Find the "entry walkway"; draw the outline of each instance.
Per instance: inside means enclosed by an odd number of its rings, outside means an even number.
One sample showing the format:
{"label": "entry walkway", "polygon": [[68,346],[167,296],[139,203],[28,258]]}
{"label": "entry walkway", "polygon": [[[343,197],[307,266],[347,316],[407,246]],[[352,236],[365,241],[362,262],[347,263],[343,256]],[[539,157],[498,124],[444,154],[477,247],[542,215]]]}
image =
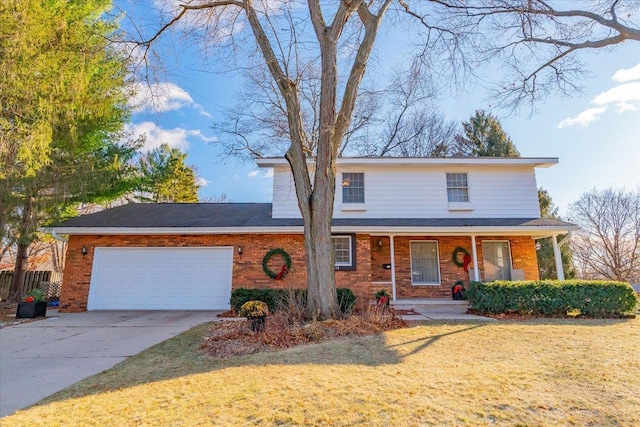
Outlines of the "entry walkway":
{"label": "entry walkway", "polygon": [[453,311],[449,312],[445,311],[433,311],[414,309],[414,314],[404,314],[397,316],[404,320],[409,321],[473,321],[494,322],[497,320],[493,318]]}

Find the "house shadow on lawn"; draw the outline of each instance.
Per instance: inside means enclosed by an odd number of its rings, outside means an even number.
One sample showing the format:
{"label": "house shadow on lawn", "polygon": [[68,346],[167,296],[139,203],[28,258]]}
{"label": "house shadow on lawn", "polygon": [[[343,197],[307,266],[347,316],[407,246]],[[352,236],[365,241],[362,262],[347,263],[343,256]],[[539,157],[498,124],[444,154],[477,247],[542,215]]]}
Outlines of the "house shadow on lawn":
{"label": "house shadow on lawn", "polygon": [[[435,335],[426,331],[424,336],[416,339],[414,334],[410,340],[392,344],[387,343],[383,334],[333,339],[319,343],[301,345],[283,350],[243,355],[225,359],[215,359],[202,354],[198,351],[202,337],[212,324],[204,324],[196,327],[184,333],[129,358],[106,371],[83,380],[38,402],[36,406],[115,391],[126,388],[221,370],[246,366],[267,366],[271,368],[289,365],[355,365],[376,367],[399,364],[407,357],[420,352],[444,337],[467,332],[487,324],[459,325],[465,327],[454,331]],[[405,346],[412,347],[406,353],[400,353],[399,348]]]}

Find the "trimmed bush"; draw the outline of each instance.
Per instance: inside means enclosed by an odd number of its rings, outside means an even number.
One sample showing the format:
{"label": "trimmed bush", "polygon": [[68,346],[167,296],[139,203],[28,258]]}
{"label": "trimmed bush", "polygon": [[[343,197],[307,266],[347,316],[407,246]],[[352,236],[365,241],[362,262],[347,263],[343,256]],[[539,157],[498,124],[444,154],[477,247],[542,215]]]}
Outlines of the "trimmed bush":
{"label": "trimmed bush", "polygon": [[337,297],[340,309],[343,313],[351,313],[355,305],[356,297],[350,288],[337,288]]}
{"label": "trimmed bush", "polygon": [[639,302],[638,298],[629,284],[624,282],[579,280],[553,281],[498,281],[486,283],[472,282],[467,294],[471,307],[481,313],[495,314],[504,313],[511,313],[541,315],[565,315],[569,312],[595,317],[609,317],[633,313]]}
{"label": "trimmed bush", "polygon": [[273,290],[267,289],[256,289],[238,288],[240,289],[233,290],[230,299],[230,305],[239,313],[243,304],[249,301],[256,300],[266,303],[270,311],[274,311],[276,306],[276,300],[274,300]]}
{"label": "trimmed bush", "polygon": [[[230,304],[238,313],[243,304],[253,300],[262,301],[266,303],[270,311],[275,311],[279,308],[288,306],[288,300],[292,292],[297,300],[306,300],[306,289],[256,289],[240,288],[232,291]],[[337,288],[337,296],[341,311],[344,313],[350,312],[354,307],[356,298],[353,292],[347,288]]]}

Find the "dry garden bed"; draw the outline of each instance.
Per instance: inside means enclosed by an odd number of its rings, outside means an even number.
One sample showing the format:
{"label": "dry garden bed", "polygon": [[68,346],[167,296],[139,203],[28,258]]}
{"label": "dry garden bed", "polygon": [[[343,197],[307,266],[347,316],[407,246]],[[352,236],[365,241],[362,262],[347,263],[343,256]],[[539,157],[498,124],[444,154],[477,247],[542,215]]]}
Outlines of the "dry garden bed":
{"label": "dry garden bed", "polygon": [[204,337],[199,349],[203,353],[218,358],[226,358],[240,355],[276,351],[297,346],[302,344],[317,343],[337,338],[369,335],[408,326],[406,322],[394,315],[392,311],[387,309],[383,310],[377,308],[367,312],[364,316],[349,316],[342,320],[330,320],[306,323],[293,320],[288,312],[277,312],[267,317],[264,332],[252,332],[246,321],[212,323]]}

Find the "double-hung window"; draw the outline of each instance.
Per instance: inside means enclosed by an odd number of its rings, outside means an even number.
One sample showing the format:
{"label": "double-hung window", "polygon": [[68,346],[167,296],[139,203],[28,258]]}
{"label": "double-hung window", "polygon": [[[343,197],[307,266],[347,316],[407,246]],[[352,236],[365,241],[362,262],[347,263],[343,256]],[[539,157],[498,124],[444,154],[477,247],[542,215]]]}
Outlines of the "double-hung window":
{"label": "double-hung window", "polygon": [[334,235],[332,237],[335,259],[335,270],[355,270],[356,265],[355,258],[355,235]]}
{"label": "double-hung window", "polygon": [[343,197],[342,200],[343,204],[365,204],[364,173],[342,173],[342,193]]}
{"label": "double-hung window", "polygon": [[414,241],[410,243],[411,259],[411,273],[413,285],[440,285],[440,280],[439,263],[438,246],[436,241]]}
{"label": "double-hung window", "polygon": [[510,247],[508,241],[482,241],[482,253],[484,268],[484,281],[505,280],[511,280],[511,264]]}
{"label": "double-hung window", "polygon": [[449,203],[464,203],[469,202],[468,175],[467,173],[446,173],[447,191],[447,197]]}

